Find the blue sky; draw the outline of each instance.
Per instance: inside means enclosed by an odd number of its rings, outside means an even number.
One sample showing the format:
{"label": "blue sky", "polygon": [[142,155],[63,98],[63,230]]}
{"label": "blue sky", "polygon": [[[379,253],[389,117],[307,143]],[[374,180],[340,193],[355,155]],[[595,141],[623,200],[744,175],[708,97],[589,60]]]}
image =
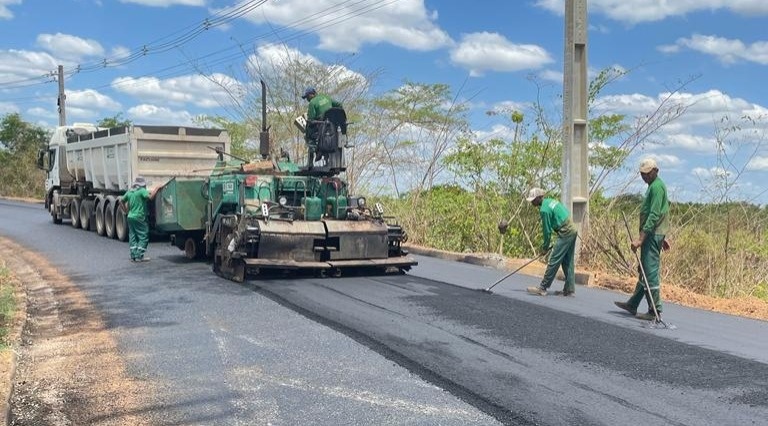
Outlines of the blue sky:
{"label": "blue sky", "polygon": [[[246,51],[266,56],[279,54],[278,44],[327,64],[343,62],[354,71],[381,71],[372,88],[376,93],[396,88],[406,80],[428,83],[447,83],[471,100],[472,126],[479,139],[509,135],[505,119],[484,113],[500,106],[514,106],[525,111],[538,96],[559,117],[563,47],[563,0],[449,1],[423,0],[272,0],[238,2],[219,0],[0,0],[0,114],[18,112],[26,120],[50,127],[57,123],[56,103],[57,85],[49,75],[59,63],[65,66],[68,122],[92,122],[121,113],[137,124],[188,124],[198,114],[226,114],[216,99],[217,88],[199,74],[198,68],[227,75],[230,70],[242,67]],[[687,110],[645,142],[632,158],[635,163],[642,156],[655,156],[674,199],[709,201],[728,193],[728,198],[768,204],[768,142],[765,123],[768,118],[768,85],[765,81],[768,62],[768,2],[762,0],[590,0],[589,5],[589,62],[592,73],[611,66],[630,72],[606,88],[598,103],[602,111],[627,114],[630,120],[652,113],[664,99]],[[624,190],[623,182],[634,182],[627,190],[641,190],[633,170],[610,181],[616,191]],[[196,31],[207,18],[211,28]],[[734,184],[727,191],[714,182]],[[227,11],[243,12],[223,20]],[[725,142],[719,156],[717,138]],[[681,89],[678,83],[696,77]],[[539,87],[529,80],[534,75]]]}

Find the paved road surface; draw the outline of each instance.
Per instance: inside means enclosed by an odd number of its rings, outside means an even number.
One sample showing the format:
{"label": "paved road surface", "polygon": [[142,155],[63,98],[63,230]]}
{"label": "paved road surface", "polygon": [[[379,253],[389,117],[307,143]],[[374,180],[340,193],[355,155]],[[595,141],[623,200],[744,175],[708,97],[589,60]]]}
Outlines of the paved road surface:
{"label": "paved road surface", "polygon": [[767,424],[768,415],[768,323],[667,305],[665,317],[677,330],[654,330],[612,308],[612,301],[626,297],[613,292],[578,287],[576,299],[528,296],[522,289],[537,282],[533,277],[515,276],[496,287],[493,295],[477,292],[504,274],[500,271],[424,257],[409,275],[320,279],[261,279],[239,285],[214,277],[208,264],[184,261],[179,251],[159,243],[149,246],[153,261],[143,265],[129,264],[126,245],[66,226],[54,226],[40,206],[0,201],[0,234],[43,254],[78,282],[106,318],[133,374],[164,383],[154,416],[157,424],[581,424],[701,425],[706,424]]}

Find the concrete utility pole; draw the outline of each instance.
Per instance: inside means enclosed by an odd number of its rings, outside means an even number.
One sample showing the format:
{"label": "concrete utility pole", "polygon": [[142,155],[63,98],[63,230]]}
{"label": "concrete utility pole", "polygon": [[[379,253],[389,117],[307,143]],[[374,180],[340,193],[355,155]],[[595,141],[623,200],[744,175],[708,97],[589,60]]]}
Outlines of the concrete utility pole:
{"label": "concrete utility pole", "polygon": [[58,69],[58,98],[57,105],[58,103],[59,121],[59,126],[66,126],[66,115],[65,102],[66,96],[64,90],[64,75],[63,66],[59,64]]}
{"label": "concrete utility pole", "polygon": [[[565,0],[565,39],[563,104],[563,169],[562,202],[572,213],[572,218],[583,239],[589,230],[589,211],[588,120],[587,31],[587,0]],[[581,249],[581,240],[577,238],[576,253],[577,260]]]}

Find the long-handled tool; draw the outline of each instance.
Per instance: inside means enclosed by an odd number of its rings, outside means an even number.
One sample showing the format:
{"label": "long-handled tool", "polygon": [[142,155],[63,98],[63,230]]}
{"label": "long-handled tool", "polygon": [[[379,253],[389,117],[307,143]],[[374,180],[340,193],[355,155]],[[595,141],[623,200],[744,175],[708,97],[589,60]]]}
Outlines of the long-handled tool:
{"label": "long-handled tool", "polygon": [[[646,293],[648,297],[649,304],[653,311],[655,319],[653,323],[662,325],[666,328],[670,328],[661,318],[656,308],[651,289],[648,281],[647,276],[642,263],[640,257],[635,250],[632,250],[638,263],[641,274],[642,279]],[[630,241],[632,241],[632,233],[627,219],[624,213],[622,211],[622,215]]]}
{"label": "long-handled tool", "polygon": [[476,289],[476,290],[488,293],[492,293],[491,289],[503,281],[521,270],[535,261],[540,259],[548,253],[548,251],[545,251],[534,258],[530,260],[518,268],[504,276],[491,285],[487,288],[483,289]]}

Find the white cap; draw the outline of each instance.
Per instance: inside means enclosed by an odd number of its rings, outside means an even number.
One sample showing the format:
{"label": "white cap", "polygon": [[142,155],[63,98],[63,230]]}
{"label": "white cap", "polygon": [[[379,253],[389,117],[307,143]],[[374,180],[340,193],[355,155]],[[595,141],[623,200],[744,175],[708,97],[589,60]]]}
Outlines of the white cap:
{"label": "white cap", "polygon": [[137,176],[134,181],[131,188],[146,187],[146,182],[144,178],[140,176]]}
{"label": "white cap", "polygon": [[656,161],[652,158],[646,158],[641,161],[639,168],[640,173],[648,173],[652,171],[654,169],[658,169]]}
{"label": "white cap", "polygon": [[531,188],[526,199],[529,202],[531,202],[538,197],[543,196],[546,194],[544,190],[540,188]]}

